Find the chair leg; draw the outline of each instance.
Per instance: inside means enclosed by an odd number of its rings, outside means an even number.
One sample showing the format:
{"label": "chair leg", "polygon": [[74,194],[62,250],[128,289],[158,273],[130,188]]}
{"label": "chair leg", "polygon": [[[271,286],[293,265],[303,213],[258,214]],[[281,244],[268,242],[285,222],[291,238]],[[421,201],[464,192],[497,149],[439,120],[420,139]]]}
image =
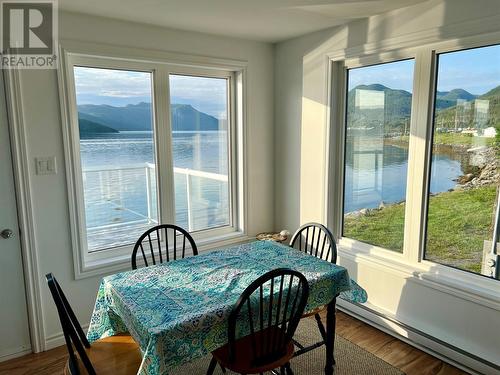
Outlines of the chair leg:
{"label": "chair leg", "polygon": [[226,368],[222,365],[220,363],[220,366],[222,370],[222,371],[225,375],[226,372]]}
{"label": "chair leg", "polygon": [[280,375],[286,375],[286,370],[284,366],[280,367]]}
{"label": "chair leg", "polygon": [[321,320],[321,318],[319,314],[315,314],[315,318],[318,326],[318,328],[323,339],[323,341],[326,341],[326,331],[324,326]]}
{"label": "chair leg", "polygon": [[212,375],[214,372],[215,368],[217,364],[216,358],[212,357],[209,367],[207,371],[207,375]]}
{"label": "chair leg", "polygon": [[288,363],[283,367],[285,367],[286,373],[286,375],[294,375],[294,374],[290,366],[290,363]]}

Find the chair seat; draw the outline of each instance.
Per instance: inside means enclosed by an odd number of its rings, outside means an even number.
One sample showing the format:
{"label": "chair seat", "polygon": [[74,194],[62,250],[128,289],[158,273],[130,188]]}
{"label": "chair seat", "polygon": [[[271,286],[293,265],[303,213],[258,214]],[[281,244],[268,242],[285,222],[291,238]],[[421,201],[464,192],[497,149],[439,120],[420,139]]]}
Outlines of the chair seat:
{"label": "chair seat", "polygon": [[327,309],[327,305],[322,305],[310,311],[304,313],[301,317],[301,319],[308,317],[313,316]]}
{"label": "chair seat", "polygon": [[[85,350],[97,374],[102,375],[136,375],[142,360],[141,353],[137,344],[130,335],[116,335],[99,340],[91,344],[91,348]],[[79,370],[81,374],[86,374],[87,372],[81,360],[77,357]],[[64,370],[64,375],[71,375],[68,361]]]}
{"label": "chair seat", "polygon": [[[232,371],[242,374],[254,374],[269,371],[283,366],[288,363],[293,356],[294,352],[294,346],[291,340],[286,344],[286,352],[279,358],[259,366],[256,366],[251,363],[253,349],[251,336],[245,336],[235,342],[235,356],[234,361],[229,362],[229,343],[211,353],[219,364]],[[266,346],[272,336],[276,340],[286,340],[281,330],[272,327],[255,333],[255,341],[257,345],[257,353],[260,353],[260,343],[264,342]]]}

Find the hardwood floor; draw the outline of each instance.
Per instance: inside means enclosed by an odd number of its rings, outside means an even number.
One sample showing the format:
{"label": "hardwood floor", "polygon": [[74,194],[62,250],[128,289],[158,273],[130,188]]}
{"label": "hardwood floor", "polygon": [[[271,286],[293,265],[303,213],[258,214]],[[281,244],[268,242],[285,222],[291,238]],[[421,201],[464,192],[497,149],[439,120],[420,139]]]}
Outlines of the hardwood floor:
{"label": "hardwood floor", "polygon": [[[343,337],[370,352],[394,366],[400,369],[408,375],[462,375],[466,373],[431,356],[346,314],[339,312],[337,316],[337,333]],[[27,355],[16,359],[0,363],[0,374],[4,375],[61,375],[67,358],[66,350],[63,346],[43,353]]]}

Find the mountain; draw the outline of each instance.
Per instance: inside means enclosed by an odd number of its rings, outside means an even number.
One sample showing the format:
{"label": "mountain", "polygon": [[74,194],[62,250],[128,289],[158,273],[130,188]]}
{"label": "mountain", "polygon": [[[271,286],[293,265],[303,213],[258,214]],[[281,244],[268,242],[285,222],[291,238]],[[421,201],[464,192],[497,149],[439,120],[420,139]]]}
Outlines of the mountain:
{"label": "mountain", "polygon": [[[449,129],[454,128],[484,128],[492,126],[500,129],[500,85],[482,95],[478,96],[472,95],[472,99],[468,100],[464,97],[458,98],[466,101],[459,104],[455,101],[452,106],[447,107],[437,111],[435,122],[439,128]],[[486,105],[486,107],[481,114],[481,105]],[[480,104],[480,101],[488,101]]]}
{"label": "mountain", "polygon": [[436,109],[443,109],[455,106],[458,99],[469,101],[474,100],[477,96],[472,94],[467,91],[463,89],[455,89],[445,92],[437,92],[436,97]]}
{"label": "mountain", "polygon": [[137,104],[130,104],[122,107],[118,107],[107,105],[96,105],[90,104],[78,106],[79,118],[100,123],[103,123],[119,131],[129,131],[152,130],[151,111],[151,104],[149,103],[142,102]]}
{"label": "mountain", "polygon": [[[97,105],[87,104],[78,106],[79,118],[93,122],[105,124],[110,127],[119,131],[143,131],[152,130],[152,116],[151,103],[142,102],[137,104],[130,104],[122,107],[106,105]],[[197,110],[190,105],[184,104],[172,104],[171,109],[172,129],[175,131],[219,130],[219,128],[225,126],[223,123],[219,124],[219,120],[212,116]]]}
{"label": "mountain", "polygon": [[80,138],[85,138],[91,134],[95,134],[98,133],[102,134],[109,133],[118,133],[117,130],[102,124],[85,119],[79,118],[79,128]]}
{"label": "mountain", "polygon": [[198,131],[219,130],[219,120],[212,116],[199,111],[198,111],[190,105],[182,104],[171,104],[171,111],[172,131]]}
{"label": "mountain", "polygon": [[[412,94],[404,90],[395,90],[380,84],[373,84],[369,85],[359,85],[349,91],[348,96],[348,117],[349,127],[357,127],[372,128],[388,132],[395,131],[402,131],[404,127],[409,126],[408,120],[411,114],[411,108]],[[381,99],[373,92],[383,92],[383,104],[378,102]],[[362,91],[367,91],[366,95],[363,95]]]}

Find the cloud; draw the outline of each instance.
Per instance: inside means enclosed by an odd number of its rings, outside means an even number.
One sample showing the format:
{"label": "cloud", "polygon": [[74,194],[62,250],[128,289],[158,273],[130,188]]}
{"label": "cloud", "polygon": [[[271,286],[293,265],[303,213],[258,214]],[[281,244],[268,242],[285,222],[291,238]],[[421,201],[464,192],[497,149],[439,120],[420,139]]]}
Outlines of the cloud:
{"label": "cloud", "polygon": [[80,67],[75,67],[74,71],[75,75],[76,95],[88,95],[108,97],[132,98],[137,97],[151,96],[151,74],[147,72],[124,71],[120,70]]}

